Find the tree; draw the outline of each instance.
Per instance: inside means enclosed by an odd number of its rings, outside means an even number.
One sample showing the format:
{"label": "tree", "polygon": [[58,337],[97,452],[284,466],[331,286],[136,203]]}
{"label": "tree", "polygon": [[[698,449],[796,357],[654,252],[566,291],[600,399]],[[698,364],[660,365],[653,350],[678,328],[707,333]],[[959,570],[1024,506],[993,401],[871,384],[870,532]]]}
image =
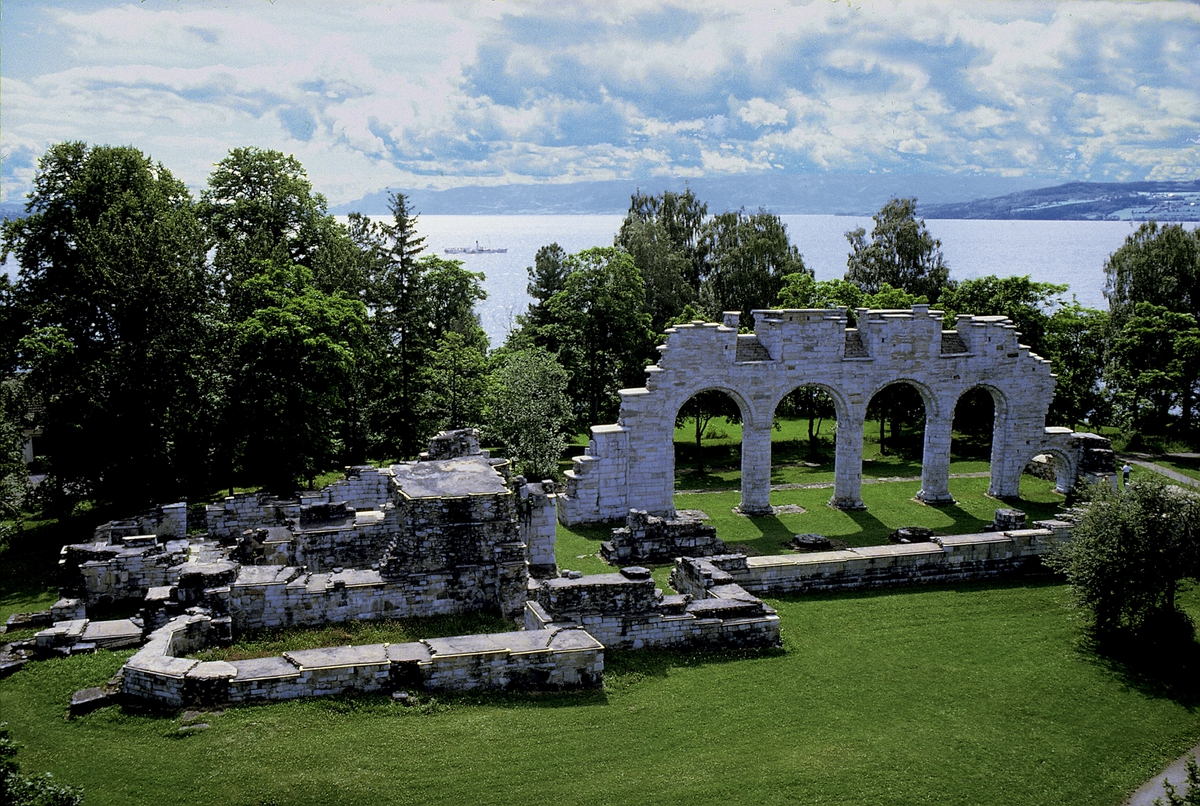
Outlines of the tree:
{"label": "tree", "polygon": [[24,422],[28,415],[28,403],[22,392],[21,377],[15,377],[0,383],[0,548],[7,540],[9,528],[4,522],[11,521],[18,531],[23,527],[23,510],[30,487],[29,473],[24,456]]}
{"label": "tree", "polygon": [[1108,260],[1104,268],[1106,280],[1104,291],[1114,326],[1119,328],[1133,312],[1138,302],[1146,302],[1200,318],[1200,232],[1185,230],[1179,223],[1162,226],[1152,221],[1140,226]]}
{"label": "tree", "polygon": [[857,285],[868,293],[876,293],[884,282],[913,294],[926,296],[931,303],[936,303],[948,279],[948,268],[945,264],[940,250],[941,242],[930,235],[923,221],[915,217],[915,198],[893,198],[873,217],[875,224],[869,242],[862,227],[845,234],[852,248],[847,263],[846,280]]}
{"label": "tree", "polygon": [[257,272],[255,260],[273,260],[281,264],[298,264],[310,269],[321,291],[341,290],[355,295],[364,283],[354,246],[345,228],[328,214],[326,199],[314,191],[302,165],[293,157],[274,150],[249,147],[232,149],[210,176],[197,211],[216,239],[214,262],[218,272],[228,282],[233,298],[235,321],[244,312],[235,297],[243,281]]}
{"label": "tree", "polygon": [[630,253],[644,280],[646,308],[651,317],[651,327],[659,333],[684,307],[697,299],[700,288],[701,262],[698,246],[707,208],[689,189],[681,193],[666,191],[657,196],[647,196],[639,191],[632,196],[630,208],[615,239],[615,245]]}
{"label": "tree", "polygon": [[901,309],[910,308],[915,304],[928,303],[928,298],[922,295],[915,295],[901,289],[894,288],[888,283],[883,283],[876,293],[867,293],[854,284],[842,279],[816,281],[811,275],[804,273],[794,273],[784,277],[784,285],[779,294],[779,306],[786,308],[827,308],[846,307],[850,325],[854,323],[854,309],[859,308],[884,309]]}
{"label": "tree", "polygon": [[[1101,484],[1091,488],[1088,508],[1073,530],[1071,541],[1047,562],[1066,576],[1075,602],[1090,612],[1094,629],[1099,636],[1151,634],[1162,628],[1170,628],[1187,620],[1176,605],[1176,591],[1181,580],[1200,578],[1200,498],[1157,480],[1146,479],[1128,485],[1120,492]],[[1187,633],[1191,635],[1192,625],[1187,623]]]}
{"label": "tree", "polygon": [[750,310],[772,307],[787,275],[796,273],[811,274],[797,248],[790,244],[785,226],[779,218],[762,210],[751,215],[742,211],[717,214],[702,227],[698,249],[701,262],[701,303],[710,316],[717,317],[722,311],[739,310],[748,323]]}
{"label": "tree", "polygon": [[704,473],[703,447],[702,440],[709,424],[714,417],[723,416],[734,422],[741,422],[741,410],[735,400],[727,393],[717,390],[705,390],[694,395],[681,406],[676,417],[676,428],[683,427],[689,420],[692,422],[696,451],[695,457],[697,473]]}
{"label": "tree", "polygon": [[998,277],[990,275],[958,282],[955,286],[943,290],[938,302],[945,312],[945,326],[952,329],[956,314],[988,316],[1003,315],[1013,321],[1022,336],[1021,341],[1029,346],[1034,353],[1049,358],[1045,339],[1051,312],[1062,304],[1060,295],[1067,291],[1069,286],[1033,281],[1027,276]]}
{"label": "tree", "polygon": [[309,482],[330,465],[338,452],[337,434],[330,424],[336,420],[353,380],[358,344],[366,334],[365,313],[362,303],[339,292],[329,295],[316,288],[310,271],[302,266],[259,261],[259,272],[244,281],[243,295],[252,309],[236,330],[236,370],[231,420],[238,439],[240,466],[249,479],[260,481],[273,493],[291,493],[301,481]]}
{"label": "tree", "polygon": [[566,446],[565,431],[571,419],[571,401],[567,394],[568,375],[552,354],[538,348],[508,352],[500,355],[489,379],[484,420],[486,433],[503,445],[516,470],[530,479],[555,479],[559,477],[558,462]]}
{"label": "tree", "polygon": [[26,208],[28,217],[4,223],[2,259],[13,253],[20,267],[7,316],[18,321],[17,359],[44,432],[40,441],[54,506],[61,511],[85,496],[133,509],[206,489],[222,389],[220,369],[204,359],[219,354],[222,330],[206,260],[209,243],[184,184],[135,149],[70,142],[52,146],[42,158]]}
{"label": "tree", "polygon": [[428,353],[436,339],[430,328],[430,300],[418,257],[424,249],[424,238],[416,234],[417,216],[409,208],[407,198],[402,194],[393,194],[390,199],[393,223],[374,222],[361,216],[351,216],[350,235],[364,255],[367,268],[364,293],[372,344],[366,386],[372,390],[371,399],[365,406],[369,446],[376,452],[413,456],[421,445],[418,379]]}
{"label": "tree", "polygon": [[423,411],[423,432],[427,439],[438,431],[479,426],[483,418],[483,400],[487,385],[487,372],[486,361],[481,350],[459,331],[448,331],[440,338],[430,356],[424,372],[425,384]]}
{"label": "tree", "polygon": [[463,268],[461,261],[444,259],[434,256],[425,256],[418,261],[418,275],[424,288],[424,295],[427,300],[431,334],[436,341],[452,333],[458,333],[466,342],[482,352],[488,347],[486,335],[480,326],[475,304],[486,299],[487,295],[482,286],[485,276],[482,272],[471,272]]}
{"label": "tree", "polygon": [[563,290],[555,294],[546,304],[547,324],[537,329],[534,344],[557,354],[571,380],[570,391],[577,414],[588,418],[593,423],[615,416],[619,403],[616,390],[639,383],[654,343],[648,315],[643,311],[644,291],[640,274],[627,253],[612,247],[591,248],[569,256],[564,264],[568,273]]}
{"label": "tree", "polygon": [[1161,306],[1140,302],[1119,328],[1110,331],[1105,378],[1115,401],[1124,411],[1134,430],[1157,434],[1166,433],[1172,407],[1179,406],[1184,432],[1190,429],[1197,382],[1200,378],[1200,327],[1190,314],[1173,312]]}
{"label": "tree", "polygon": [[1054,400],[1051,406],[1049,417],[1053,421],[1071,426],[1083,421],[1099,426],[1106,422],[1109,410],[1108,399],[1099,385],[1104,373],[1104,352],[1096,346],[1106,343],[1109,318],[1107,312],[1086,308],[1073,302],[1056,310],[1047,321],[1044,348],[1052,364],[1052,371],[1057,375]]}

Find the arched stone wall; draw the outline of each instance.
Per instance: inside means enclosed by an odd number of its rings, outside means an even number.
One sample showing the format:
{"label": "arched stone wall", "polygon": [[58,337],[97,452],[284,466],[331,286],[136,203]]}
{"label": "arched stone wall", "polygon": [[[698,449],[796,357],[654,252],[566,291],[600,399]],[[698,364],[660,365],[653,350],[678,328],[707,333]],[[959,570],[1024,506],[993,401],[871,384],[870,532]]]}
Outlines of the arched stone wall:
{"label": "arched stone wall", "polygon": [[738,313],[726,314],[724,323],[694,323],[670,329],[658,363],[646,369],[646,387],[622,390],[618,423],[593,427],[588,450],[567,474],[567,493],[559,498],[559,519],[566,524],[622,520],[631,507],[666,516],[674,515],[674,421],[680,406],[700,390],[717,389],[730,393],[743,408],[742,510],[752,513],[769,513],[771,428],[774,410],[785,394],[800,386],[819,386],[833,397],[838,419],[833,505],[844,508],[861,508],[862,427],[872,394],[898,380],[916,385],[926,402],[926,433],[920,499],[933,504],[952,502],[948,490],[950,434],[957,399],[974,386],[985,386],[998,401],[993,436],[991,493],[999,497],[1017,497],[1024,463],[1046,443],[1045,417],[1055,389],[1049,363],[1018,343],[1015,326],[1005,317],[958,316],[954,331],[941,329],[942,314],[919,304],[910,310],[857,310],[855,328],[847,328],[846,309],[756,310],[754,334],[737,333]]}

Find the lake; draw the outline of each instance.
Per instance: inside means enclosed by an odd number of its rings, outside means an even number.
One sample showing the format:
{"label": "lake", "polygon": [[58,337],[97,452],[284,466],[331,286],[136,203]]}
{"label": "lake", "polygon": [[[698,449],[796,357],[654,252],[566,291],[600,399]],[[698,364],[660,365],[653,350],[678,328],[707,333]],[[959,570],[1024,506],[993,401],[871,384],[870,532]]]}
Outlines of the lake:
{"label": "lake", "polygon": [[[1082,305],[1107,308],[1103,293],[1105,261],[1139,225],[1128,222],[959,220],[926,220],[929,231],[942,242],[942,251],[953,279],[967,279],[993,274],[1000,276],[1029,275],[1035,280],[1070,285],[1070,291]],[[445,247],[479,246],[509,249],[506,254],[452,255],[470,270],[485,273],[488,299],[479,306],[481,322],[493,346],[498,346],[528,304],[526,267],[531,266],[537,249],[555,241],[569,253],[594,246],[610,246],[624,216],[611,215],[553,216],[492,215],[454,216],[419,216],[418,232],[426,237],[426,247],[443,256]],[[781,215],[791,239],[819,280],[843,277],[849,246],[844,233],[860,226],[871,232],[872,218],[824,215]]]}
{"label": "lake", "polygon": [[[1066,284],[1081,304],[1106,309],[1103,291],[1105,261],[1138,226],[1137,222],[957,220],[926,220],[929,231],[942,242],[942,250],[953,279],[967,279],[993,274],[1000,276],[1030,275],[1034,280]],[[595,246],[610,246],[624,216],[612,215],[489,215],[449,216],[423,215],[418,218],[418,232],[425,237],[427,249],[445,257],[443,249],[476,245],[508,249],[506,254],[453,255],[471,271],[484,272],[488,299],[479,305],[480,320],[493,346],[499,346],[528,304],[526,267],[531,266],[538,248],[556,242],[569,253]],[[869,233],[873,224],[871,217],[819,215],[783,215],[789,236],[819,280],[843,277],[849,247],[844,233],[862,225]],[[12,257],[2,267],[11,276],[17,272]]]}

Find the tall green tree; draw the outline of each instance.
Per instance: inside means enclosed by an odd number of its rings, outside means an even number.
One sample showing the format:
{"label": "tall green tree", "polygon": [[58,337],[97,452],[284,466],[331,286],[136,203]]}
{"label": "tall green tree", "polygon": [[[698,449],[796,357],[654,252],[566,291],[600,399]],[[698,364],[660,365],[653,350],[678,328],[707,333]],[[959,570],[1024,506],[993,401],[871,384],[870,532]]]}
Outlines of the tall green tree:
{"label": "tall green tree", "polygon": [[1150,303],[1140,302],[1119,328],[1110,328],[1105,379],[1116,404],[1122,411],[1134,430],[1154,434],[1166,434],[1173,406],[1181,410],[1183,430],[1188,432],[1192,420],[1197,383],[1200,378],[1200,330],[1194,317],[1185,313],[1178,313]]}
{"label": "tall green tree", "polygon": [[1104,372],[1104,351],[1100,346],[1105,344],[1108,334],[1108,312],[1087,308],[1073,302],[1057,309],[1049,318],[1046,324],[1044,348],[1056,375],[1055,396],[1050,409],[1049,421],[1072,427],[1084,420],[1096,427],[1107,423],[1111,406],[1101,386]]}
{"label": "tall green tree", "polygon": [[643,309],[644,291],[641,276],[628,253],[613,247],[598,247],[571,255],[564,261],[568,274],[562,291],[555,294],[546,304],[547,324],[538,328],[534,336],[535,344],[557,354],[571,379],[570,391],[577,415],[594,424],[615,416],[620,404],[616,392],[623,387],[639,385],[654,343],[648,315]]}
{"label": "tall green tree", "polygon": [[315,284],[325,292],[340,290],[352,295],[359,293],[364,284],[362,261],[345,227],[328,213],[326,200],[321,194],[315,193],[302,165],[295,158],[275,150],[248,147],[232,149],[227,157],[217,164],[200,199],[197,212],[215,239],[214,267],[227,284],[233,321],[238,321],[246,312],[238,296],[245,280],[258,271],[254,261],[265,260],[305,266],[313,275]]}
{"label": "tall green tree", "polygon": [[695,302],[700,292],[701,261],[699,243],[708,208],[689,189],[681,193],[666,191],[656,196],[649,196],[639,191],[632,196],[630,208],[615,239],[615,245],[629,252],[643,277],[645,289],[645,305],[655,332],[661,332],[686,306]]}
{"label": "tall green tree", "polygon": [[303,266],[258,261],[259,272],[244,281],[243,295],[251,309],[236,329],[236,369],[230,419],[238,439],[239,465],[247,480],[257,481],[276,493],[291,493],[300,482],[309,482],[332,464],[340,451],[336,432],[328,426],[343,408],[345,395],[352,387],[359,347],[366,330],[364,305],[340,291],[328,295],[315,286],[311,272]]}
{"label": "tall green tree", "polygon": [[553,355],[537,347],[524,350],[503,352],[496,357],[496,365],[490,375],[484,420],[486,434],[501,444],[518,472],[533,480],[555,479],[559,477],[558,461],[566,447],[565,432],[572,418],[571,401],[567,394],[569,376]]}
{"label": "tall green tree", "polygon": [[56,504],[63,508],[85,496],[131,508],[203,491],[207,486],[221,393],[219,371],[205,359],[220,353],[221,327],[206,256],[210,243],[186,189],[167,169],[131,147],[89,146],[78,141],[52,146],[42,158],[26,208],[28,217],[4,223],[2,256],[14,255],[20,268],[11,299],[21,334],[16,354],[44,430],[40,442]]}
{"label": "tall green tree", "polygon": [[459,331],[448,331],[438,340],[424,369],[423,416],[423,432],[427,438],[439,431],[480,426],[483,420],[484,398],[487,388],[487,362],[481,349]]}
{"label": "tall green tree", "polygon": [[366,409],[368,443],[373,453],[414,456],[421,444],[419,379],[421,370],[435,339],[429,328],[430,302],[419,259],[425,239],[417,233],[417,217],[403,194],[393,194],[390,199],[391,223],[373,221],[362,216],[351,216],[350,234],[366,260],[367,270],[364,293],[371,337],[371,367],[366,385],[372,391]]}
{"label": "tall green tree", "polygon": [[1109,304],[1109,311],[1115,327],[1120,328],[1128,316],[1133,315],[1137,303],[1145,302],[1200,318],[1200,232],[1186,230],[1179,224],[1160,225],[1153,220],[1140,226],[1107,260],[1104,268],[1106,281],[1104,292]]}
{"label": "tall green tree", "polygon": [[738,310],[748,324],[751,309],[772,307],[783,285],[783,277],[792,274],[813,274],[805,265],[798,249],[789,242],[786,227],[778,217],[762,210],[750,215],[743,210],[716,215],[703,225],[698,246],[702,268],[700,295],[702,305],[713,318],[725,311]]}
{"label": "tall green tree", "polygon": [[941,242],[929,233],[924,222],[915,216],[915,198],[893,198],[873,217],[874,225],[869,241],[864,227],[845,233],[852,249],[848,258],[845,279],[869,293],[876,293],[884,283],[917,295],[925,295],[932,304],[938,302],[942,288],[947,284],[948,270],[940,250]]}

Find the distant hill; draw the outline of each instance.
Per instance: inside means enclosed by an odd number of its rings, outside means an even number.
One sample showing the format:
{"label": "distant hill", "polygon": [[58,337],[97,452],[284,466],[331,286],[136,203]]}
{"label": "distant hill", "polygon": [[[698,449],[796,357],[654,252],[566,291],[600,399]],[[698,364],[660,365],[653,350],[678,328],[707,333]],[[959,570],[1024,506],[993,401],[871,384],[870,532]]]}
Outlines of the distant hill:
{"label": "distant hill", "polygon": [[[1044,180],[1025,178],[880,174],[822,174],[800,175],[763,174],[692,178],[655,178],[550,184],[515,184],[499,186],[469,186],[439,191],[395,188],[405,194],[416,212],[431,215],[511,214],[625,214],[634,191],[656,194],[664,190],[681,191],[687,186],[708,205],[710,213],[741,209],[756,210],[760,207],[777,214],[871,215],[893,196],[916,197],[924,203],[946,204],[1044,186]],[[353,202],[334,206],[331,212],[342,215],[355,212],[373,215],[387,214],[388,188]]]}
{"label": "distant hill", "polygon": [[25,217],[24,203],[0,203],[0,220],[17,219]]}
{"label": "distant hill", "polygon": [[1200,221],[1200,181],[1176,182],[1154,182],[1106,183],[1071,183],[1053,187],[1017,191],[1003,196],[953,204],[919,204],[918,211],[922,217],[932,219],[1070,220],[1121,220]]}

